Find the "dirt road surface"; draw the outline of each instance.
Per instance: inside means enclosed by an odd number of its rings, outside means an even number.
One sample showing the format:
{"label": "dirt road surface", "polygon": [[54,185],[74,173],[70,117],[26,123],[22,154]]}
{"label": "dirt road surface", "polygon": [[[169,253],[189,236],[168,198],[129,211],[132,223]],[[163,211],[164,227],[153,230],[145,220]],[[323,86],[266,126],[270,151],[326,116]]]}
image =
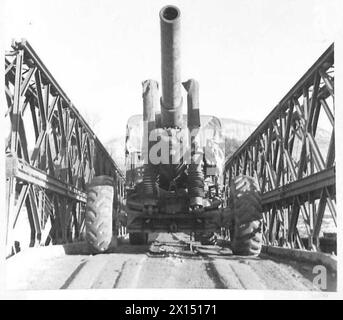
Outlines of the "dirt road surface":
{"label": "dirt road surface", "polygon": [[[20,256],[8,259],[6,263],[7,289],[26,290],[45,289],[134,288],[206,288],[229,289],[312,290],[320,290],[313,285],[313,266],[306,264],[275,259],[262,254],[258,257],[246,257],[234,256],[228,248],[224,248],[216,245],[204,246],[197,242],[191,248],[188,235],[180,234],[160,234],[152,235],[149,245],[143,246],[133,246],[124,241],[116,249],[114,253],[91,255],[65,255],[54,257],[32,257],[21,262]],[[327,291],[335,291],[335,280],[329,273]]]}

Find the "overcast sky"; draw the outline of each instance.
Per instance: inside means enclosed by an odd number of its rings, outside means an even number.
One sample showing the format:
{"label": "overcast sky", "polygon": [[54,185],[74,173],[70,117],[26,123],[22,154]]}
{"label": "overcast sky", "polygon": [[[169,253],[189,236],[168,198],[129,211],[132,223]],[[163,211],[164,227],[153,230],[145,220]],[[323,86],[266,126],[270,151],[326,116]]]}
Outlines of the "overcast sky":
{"label": "overcast sky", "polygon": [[104,142],[115,136],[124,134],[127,119],[132,115],[142,112],[142,81],[149,78],[160,80],[160,48],[159,9],[166,4],[175,4],[181,9],[182,44],[182,79],[195,78],[200,82],[200,109],[202,113],[241,120],[260,122],[313,63],[335,39],[339,27],[338,18],[342,11],[341,1],[301,1],[297,0],[225,1],[168,1],[164,0],[136,1],[94,0],[24,1],[6,0],[4,13],[5,45],[9,48],[12,38],[26,38],[81,113],[95,124],[94,131]]}

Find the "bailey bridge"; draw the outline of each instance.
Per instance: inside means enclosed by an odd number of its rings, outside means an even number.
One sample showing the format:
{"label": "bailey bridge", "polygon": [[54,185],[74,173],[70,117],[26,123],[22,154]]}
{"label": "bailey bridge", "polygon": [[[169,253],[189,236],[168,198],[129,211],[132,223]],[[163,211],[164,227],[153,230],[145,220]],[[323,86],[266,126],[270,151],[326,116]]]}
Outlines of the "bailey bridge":
{"label": "bailey bridge", "polygon": [[[109,253],[91,256],[84,241],[86,194],[86,186],[95,175],[111,175],[115,182],[115,211],[122,212],[125,208],[125,176],[78,110],[27,41],[14,42],[5,55],[5,92],[7,103],[5,115],[9,130],[6,134],[6,260],[8,289],[104,288],[129,287],[179,287],[311,290],[336,290],[336,230],[337,226],[335,175],[334,55],[334,44],[329,47],[280,101],[248,138],[225,163],[225,185],[238,174],[256,175],[263,195],[263,252],[259,258],[234,257],[222,241],[213,246],[189,245],[189,239],[184,234],[154,234],[147,246],[131,246],[127,244],[125,226],[117,226],[118,241]],[[328,283],[321,287],[314,283],[320,266],[327,270]],[[263,90],[269,91],[265,83]],[[165,277],[167,271],[171,279]],[[325,123],[325,130],[320,126]]]}

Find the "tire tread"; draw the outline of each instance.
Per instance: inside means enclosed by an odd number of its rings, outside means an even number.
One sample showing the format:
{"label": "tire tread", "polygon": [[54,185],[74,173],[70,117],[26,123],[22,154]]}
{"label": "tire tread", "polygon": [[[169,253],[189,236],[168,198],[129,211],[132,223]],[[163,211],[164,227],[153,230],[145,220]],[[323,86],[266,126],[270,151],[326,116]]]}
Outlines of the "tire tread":
{"label": "tire tread", "polygon": [[86,239],[94,252],[105,252],[109,247],[111,243],[113,234],[112,225],[113,213],[112,215],[113,207],[113,201],[114,195],[113,184],[109,183],[114,180],[108,176],[98,176],[93,178],[92,182],[88,186],[87,195],[86,218]]}
{"label": "tire tread", "polygon": [[261,193],[257,182],[254,178],[240,174],[234,181],[230,189],[231,206],[234,213],[234,224],[232,242],[232,250],[235,255],[250,256],[255,256],[260,254],[262,246],[262,216]]}

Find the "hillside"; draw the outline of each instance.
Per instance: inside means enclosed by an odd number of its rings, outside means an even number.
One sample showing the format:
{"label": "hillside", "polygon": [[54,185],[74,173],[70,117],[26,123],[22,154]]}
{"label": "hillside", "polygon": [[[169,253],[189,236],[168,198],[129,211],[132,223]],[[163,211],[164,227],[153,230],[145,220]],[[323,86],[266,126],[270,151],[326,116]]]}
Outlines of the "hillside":
{"label": "hillside", "polygon": [[[246,121],[241,121],[233,119],[225,118],[220,118],[222,129],[223,135],[226,139],[226,156],[232,155],[237,148],[245,141],[254,130],[258,126],[252,122]],[[107,149],[120,168],[125,172],[125,134],[111,139],[104,144]],[[326,151],[330,137],[330,133],[328,131],[319,128],[316,137],[320,149],[323,153],[325,158]]]}

